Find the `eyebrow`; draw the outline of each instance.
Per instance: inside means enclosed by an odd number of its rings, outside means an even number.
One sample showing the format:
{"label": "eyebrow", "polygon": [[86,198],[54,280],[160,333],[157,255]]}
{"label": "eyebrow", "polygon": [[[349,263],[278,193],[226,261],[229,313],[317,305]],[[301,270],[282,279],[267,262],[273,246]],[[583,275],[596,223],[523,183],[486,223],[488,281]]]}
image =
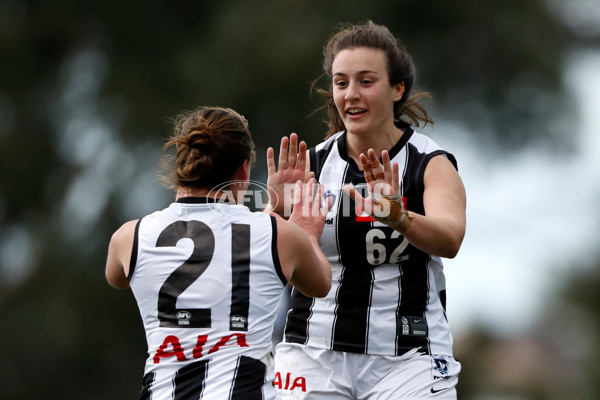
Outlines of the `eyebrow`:
{"label": "eyebrow", "polygon": [[[357,72],[357,75],[372,74],[378,75],[379,73],[373,70],[362,70]],[[348,74],[341,72],[336,72],[331,76],[347,76]]]}

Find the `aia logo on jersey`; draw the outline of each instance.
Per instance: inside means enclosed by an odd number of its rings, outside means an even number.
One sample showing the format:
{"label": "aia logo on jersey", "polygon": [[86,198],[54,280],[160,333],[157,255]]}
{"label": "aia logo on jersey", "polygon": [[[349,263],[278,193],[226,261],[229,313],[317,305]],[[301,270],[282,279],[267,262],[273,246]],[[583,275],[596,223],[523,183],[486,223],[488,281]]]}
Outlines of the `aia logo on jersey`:
{"label": "aia logo on jersey", "polygon": [[[365,212],[362,210],[358,204],[356,204],[355,207],[355,216],[356,214],[355,221],[358,222],[377,222]],[[407,200],[406,196],[402,196],[402,202],[405,209],[407,209]]]}

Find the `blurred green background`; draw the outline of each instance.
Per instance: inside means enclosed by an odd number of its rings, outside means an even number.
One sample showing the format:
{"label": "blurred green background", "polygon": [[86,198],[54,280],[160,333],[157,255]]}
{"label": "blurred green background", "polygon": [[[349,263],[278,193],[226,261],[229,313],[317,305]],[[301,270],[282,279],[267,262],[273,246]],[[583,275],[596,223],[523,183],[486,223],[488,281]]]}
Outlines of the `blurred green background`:
{"label": "blurred green background", "polygon": [[[310,114],[322,103],[309,91],[311,81],[321,74],[321,48],[340,22],[364,22],[367,18],[388,26],[409,48],[417,68],[417,86],[434,94],[427,106],[436,122],[433,135],[458,156],[461,174],[482,167],[461,162],[460,151],[500,163],[525,150],[534,154],[541,148],[546,160],[562,154],[577,155],[581,113],[564,71],[580,55],[600,52],[600,5],[592,0],[396,1],[312,0],[150,1],[0,0],[0,319],[0,399],[129,399],[138,397],[145,357],[145,336],[131,292],[111,289],[103,277],[108,238],[122,223],[168,205],[173,196],[155,180],[162,142],[171,132],[171,119],[180,112],[203,104],[232,107],[247,117],[257,146],[258,159],[252,178],[266,183],[265,150],[278,145],[280,137],[296,131],[312,147],[325,135],[324,114]],[[464,363],[458,390],[460,399],[600,399],[600,373],[595,363],[600,355],[600,257],[597,235],[582,237],[576,254],[567,247],[556,252],[555,263],[562,267],[536,316],[512,335],[471,317],[463,327],[452,324],[454,287],[451,274],[448,285],[449,318],[455,335],[457,357]],[[569,216],[579,205],[562,201],[562,194],[600,178],[577,180],[598,170],[584,165],[565,180],[556,180],[546,201],[555,232],[577,238],[578,227]],[[477,304],[479,294],[469,294],[469,283],[479,287],[484,283],[462,279],[461,294]],[[461,150],[445,129],[461,132]],[[469,203],[485,209],[486,203],[470,196]],[[590,199],[599,199],[597,185],[588,191]],[[519,187],[512,196],[527,196],[527,187]],[[468,195],[478,189],[466,180]],[[509,285],[499,289],[510,294],[515,288]],[[597,213],[588,216],[597,227]],[[468,229],[467,237],[481,233]],[[459,258],[452,268],[461,269]]]}

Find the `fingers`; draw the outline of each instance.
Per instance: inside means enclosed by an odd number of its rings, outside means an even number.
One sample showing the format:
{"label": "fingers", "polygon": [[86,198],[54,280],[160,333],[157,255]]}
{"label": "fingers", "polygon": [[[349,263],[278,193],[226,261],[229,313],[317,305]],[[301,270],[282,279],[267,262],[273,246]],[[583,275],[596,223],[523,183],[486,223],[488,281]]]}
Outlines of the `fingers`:
{"label": "fingers", "polygon": [[[385,179],[384,169],[379,160],[374,150],[369,148],[368,155],[368,160],[370,169],[374,180],[381,180]],[[386,156],[388,152],[384,150],[382,153],[382,157]],[[389,160],[389,154],[388,156],[388,162]]]}
{"label": "fingers", "polygon": [[324,204],[320,204],[322,203],[320,200],[323,196],[324,186],[320,184],[319,183],[318,188],[317,194],[315,198],[316,199],[320,199],[318,200],[320,201],[315,201],[315,206],[321,207],[320,208],[320,210],[318,209],[315,211],[320,212],[321,216],[326,217],[328,213],[332,206],[332,197],[328,196]]}
{"label": "fingers", "polygon": [[398,193],[400,189],[399,186],[399,167],[398,163],[394,163],[393,165],[392,178],[392,193]]}
{"label": "fingers", "polygon": [[303,202],[303,209],[304,215],[314,215],[312,214],[313,208],[313,197],[315,185],[315,181],[311,181],[307,183],[309,184],[304,185]]}
{"label": "fingers", "polygon": [[[385,171],[373,149],[369,149],[366,156],[363,152],[359,157],[365,176],[367,183],[374,181],[381,180],[385,180]],[[386,151],[382,151],[382,156],[387,155],[388,162],[389,164],[389,155]]]}
{"label": "fingers", "polygon": [[274,158],[274,149],[270,146],[267,150],[267,164],[268,176],[270,176],[276,173],[276,170]]}
{"label": "fingers", "polygon": [[343,189],[344,189],[344,191],[361,209],[365,210],[365,200],[363,196],[351,185],[345,185]]}
{"label": "fingers", "polygon": [[301,141],[299,145],[299,152],[298,154],[296,168],[301,170],[305,170],[306,168],[307,152],[307,144],[303,141]]}
{"label": "fingers", "polygon": [[363,152],[359,156],[359,160],[361,164],[362,169],[364,173],[365,177],[367,183],[372,182],[374,178],[370,168],[369,160],[368,160],[367,156],[365,156]]}
{"label": "fingers", "polygon": [[323,205],[322,202],[323,194],[324,190],[324,186],[320,184],[313,178],[307,183],[303,183],[300,179],[295,184],[293,202],[294,200],[294,210],[302,210],[302,215],[309,216],[321,216],[325,217],[329,211],[332,205],[332,198],[328,197]]}
{"label": "fingers", "polygon": [[386,182],[391,183],[391,194],[398,193],[399,191],[399,166],[396,161],[392,166],[389,154],[385,149],[382,153],[382,157],[384,174]]}
{"label": "fingers", "polygon": [[297,134],[293,133],[290,135],[289,144],[289,148],[287,160],[287,167],[290,168],[295,168],[297,163],[297,156],[298,148],[297,150],[298,142],[298,138]]}
{"label": "fingers", "polygon": [[302,183],[299,179],[295,184],[294,192],[293,194],[293,198],[294,210],[300,209],[300,206],[301,208],[303,202]]}
{"label": "fingers", "polygon": [[279,156],[278,163],[278,170],[281,170],[287,168],[288,154],[288,149],[289,139],[287,136],[283,136],[281,140]]}
{"label": "fingers", "polygon": [[392,169],[389,154],[386,150],[382,151],[383,170],[383,174],[386,176],[390,176],[392,172]]}
{"label": "fingers", "polygon": [[316,192],[316,196],[314,197],[313,208],[312,213],[313,211],[313,215],[318,215],[322,213],[321,206],[321,201],[323,194],[323,185],[319,184],[317,184],[315,180],[311,180],[310,179],[309,184],[313,184],[313,182],[317,190]]}
{"label": "fingers", "polygon": [[[304,141],[298,142],[298,136],[296,133],[292,133],[289,138],[285,136],[281,139],[277,170],[281,171],[288,168],[304,170],[306,168],[307,154],[307,145]],[[269,157],[269,150],[267,150],[267,157]],[[273,162],[273,168],[275,167],[274,160]],[[268,162],[268,167],[272,167],[271,166]],[[273,170],[273,174],[277,171]]]}

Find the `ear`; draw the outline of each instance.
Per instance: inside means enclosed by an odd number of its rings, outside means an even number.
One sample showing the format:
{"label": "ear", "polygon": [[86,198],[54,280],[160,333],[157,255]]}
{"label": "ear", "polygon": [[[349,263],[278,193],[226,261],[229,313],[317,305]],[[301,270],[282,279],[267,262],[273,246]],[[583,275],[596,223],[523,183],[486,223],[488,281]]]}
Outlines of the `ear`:
{"label": "ear", "polygon": [[403,81],[399,83],[401,84],[396,85],[393,99],[393,102],[395,102],[401,99],[403,96],[405,90],[404,81]]}

